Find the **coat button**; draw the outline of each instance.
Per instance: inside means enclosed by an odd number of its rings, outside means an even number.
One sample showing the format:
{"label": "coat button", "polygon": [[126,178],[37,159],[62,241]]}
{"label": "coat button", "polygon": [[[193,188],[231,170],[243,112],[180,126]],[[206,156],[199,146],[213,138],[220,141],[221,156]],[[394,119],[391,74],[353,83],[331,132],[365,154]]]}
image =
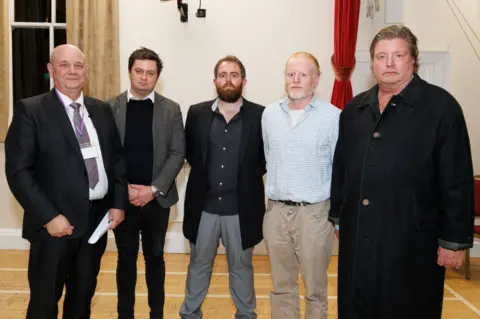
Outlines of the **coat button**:
{"label": "coat button", "polygon": [[362,203],[364,206],[368,206],[370,203],[368,199],[363,199]]}
{"label": "coat button", "polygon": [[375,138],[375,139],[380,137],[381,136],[379,132],[374,132],[373,134],[373,138]]}

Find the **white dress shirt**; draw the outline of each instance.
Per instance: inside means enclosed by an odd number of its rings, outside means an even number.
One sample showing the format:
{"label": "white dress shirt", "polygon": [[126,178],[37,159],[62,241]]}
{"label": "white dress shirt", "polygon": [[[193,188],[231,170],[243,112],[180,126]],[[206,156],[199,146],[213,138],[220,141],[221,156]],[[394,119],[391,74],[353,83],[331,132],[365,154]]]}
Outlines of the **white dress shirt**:
{"label": "white dress shirt", "polygon": [[73,101],[68,97],[57,90],[56,91],[64,105],[65,110],[70,120],[73,129],[75,134],[75,127],[73,119],[74,115],[74,109],[69,105],[74,102],[81,104],[79,111],[81,117],[83,114],[83,119],[85,127],[87,131],[92,145],[96,150],[99,155],[96,159],[98,169],[99,179],[98,183],[93,190],[89,188],[89,200],[96,200],[104,198],[107,193],[108,189],[108,180],[104,165],[103,158],[101,150],[97,133],[92,121],[86,108],[84,104],[83,92],[77,100]]}

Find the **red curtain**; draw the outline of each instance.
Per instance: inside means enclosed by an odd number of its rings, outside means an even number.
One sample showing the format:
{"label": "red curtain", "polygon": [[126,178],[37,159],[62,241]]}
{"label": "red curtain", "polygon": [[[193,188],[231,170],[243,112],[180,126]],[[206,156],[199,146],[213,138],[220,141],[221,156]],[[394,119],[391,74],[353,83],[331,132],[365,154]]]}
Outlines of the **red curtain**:
{"label": "red curtain", "polygon": [[335,80],[331,99],[331,103],[341,109],[352,99],[353,95],[350,79],[355,65],[355,54],[360,8],[360,0],[335,0],[334,40],[334,53],[332,56],[331,61],[335,74]]}
{"label": "red curtain", "polygon": [[[480,175],[476,175],[475,177],[474,175],[474,198],[475,202],[474,203],[476,220],[480,218]],[[474,232],[478,234],[480,234],[480,225],[476,225],[474,229],[475,229]]]}

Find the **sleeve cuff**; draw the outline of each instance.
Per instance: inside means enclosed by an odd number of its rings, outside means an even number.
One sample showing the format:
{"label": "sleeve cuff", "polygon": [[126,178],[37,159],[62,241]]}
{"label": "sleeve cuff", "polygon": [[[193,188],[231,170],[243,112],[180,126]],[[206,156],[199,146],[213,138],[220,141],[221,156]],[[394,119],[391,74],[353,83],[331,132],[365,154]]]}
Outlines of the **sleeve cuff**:
{"label": "sleeve cuff", "polygon": [[450,242],[440,239],[438,239],[438,243],[440,247],[445,248],[443,249],[451,250],[455,251],[468,249],[473,247],[473,238],[471,244],[459,243]]}
{"label": "sleeve cuff", "polygon": [[328,217],[328,221],[329,221],[335,225],[336,225],[336,226],[340,224],[339,222],[339,218],[334,217],[330,216]]}

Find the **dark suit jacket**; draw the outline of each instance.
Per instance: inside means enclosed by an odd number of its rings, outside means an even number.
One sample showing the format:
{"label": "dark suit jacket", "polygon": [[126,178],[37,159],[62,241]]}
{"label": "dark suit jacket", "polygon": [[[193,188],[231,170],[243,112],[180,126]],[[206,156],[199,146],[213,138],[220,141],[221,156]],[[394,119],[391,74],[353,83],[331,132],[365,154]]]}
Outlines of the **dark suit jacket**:
{"label": "dark suit jacket", "polygon": [[[172,206],[179,200],[175,180],[181,168],[183,167],[185,158],[185,138],[182,115],[179,104],[155,92],[155,98],[153,116],[153,139],[154,143],[153,148],[153,169],[152,184],[158,188],[164,195],[156,198],[160,205],[165,208]],[[112,108],[123,146],[125,136],[125,132],[127,101],[127,93],[126,91],[114,99],[108,102]]]}
{"label": "dark suit jacket", "polygon": [[[47,93],[18,101],[15,106],[12,121],[7,134],[5,145],[7,182],[13,194],[24,210],[23,237],[29,240],[38,240],[50,235],[43,226],[59,214],[63,214],[74,227],[71,239],[83,236],[92,223],[89,212],[90,207],[88,177],[81,151],[70,121],[61,101],[53,90]],[[105,168],[109,184],[107,196],[100,202],[105,205],[105,211],[110,208],[126,209],[128,203],[127,186],[125,178],[125,164],[119,137],[111,110],[106,103],[84,95],[84,103],[97,132]]]}
{"label": "dark suit jacket", "polygon": [[[262,240],[262,227],[265,210],[265,198],[263,176],[266,171],[261,125],[261,119],[264,107],[243,99],[242,132],[239,159],[238,184],[237,188],[238,196],[238,209],[243,250],[252,247]],[[187,148],[186,155],[187,160],[191,167],[186,192],[183,231],[186,238],[195,244],[197,236],[201,215],[205,205],[205,201],[208,193],[208,186],[207,159],[210,127],[213,117],[212,105],[214,101],[207,101],[190,107],[188,113],[185,127]]]}

